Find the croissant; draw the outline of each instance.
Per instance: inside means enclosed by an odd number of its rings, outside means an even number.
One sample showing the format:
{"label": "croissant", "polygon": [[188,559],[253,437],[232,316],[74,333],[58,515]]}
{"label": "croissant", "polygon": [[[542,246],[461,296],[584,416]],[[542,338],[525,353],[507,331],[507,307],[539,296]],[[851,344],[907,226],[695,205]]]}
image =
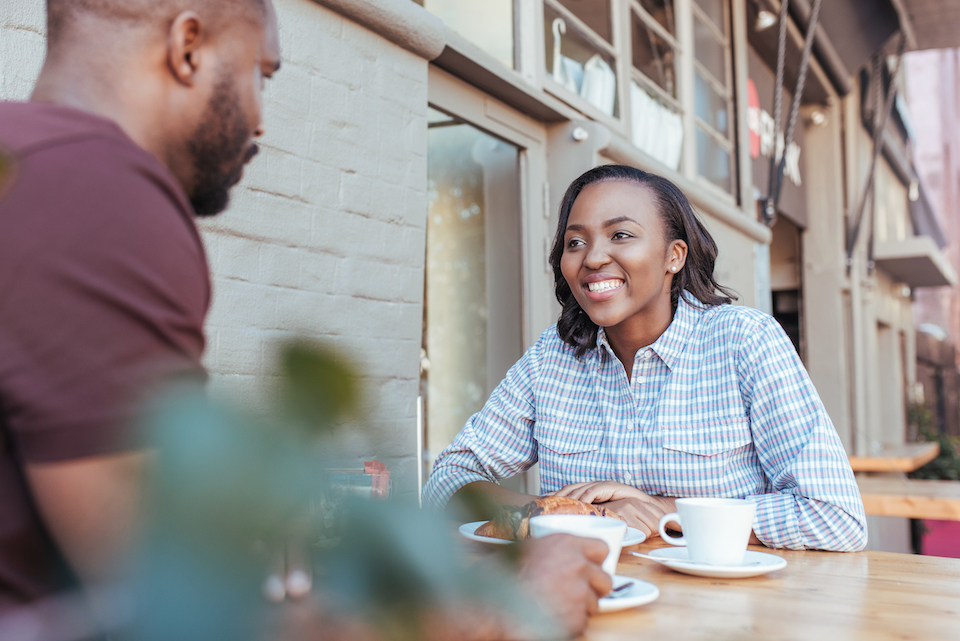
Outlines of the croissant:
{"label": "croissant", "polygon": [[546,496],[535,500],[523,506],[503,506],[499,508],[494,518],[481,526],[475,531],[476,535],[508,540],[521,540],[530,537],[529,519],[534,516],[553,514],[580,514],[612,517],[623,520],[619,515],[602,507],[566,497]]}

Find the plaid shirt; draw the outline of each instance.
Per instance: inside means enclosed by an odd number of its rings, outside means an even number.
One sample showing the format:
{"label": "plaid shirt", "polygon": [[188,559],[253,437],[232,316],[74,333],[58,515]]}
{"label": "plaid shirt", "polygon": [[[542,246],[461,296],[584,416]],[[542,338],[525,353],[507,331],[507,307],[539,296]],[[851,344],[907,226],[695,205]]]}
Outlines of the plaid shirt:
{"label": "plaid shirt", "polygon": [[712,496],[745,498],[757,502],[754,532],[767,547],[860,551],[866,544],[865,515],[859,491],[840,440],[792,344],[774,319],[754,309],[730,305],[706,307],[691,298],[680,302],[670,327],[651,345],[637,352],[630,382],[601,329],[597,346],[579,360],[551,326],[507,374],[480,412],[472,416],[452,444],[440,454],[424,491],[425,503],[439,510],[460,487],[478,480],[494,481],[516,475],[539,461],[542,494],[573,483],[608,479],[636,487],[649,494],[672,497]]}

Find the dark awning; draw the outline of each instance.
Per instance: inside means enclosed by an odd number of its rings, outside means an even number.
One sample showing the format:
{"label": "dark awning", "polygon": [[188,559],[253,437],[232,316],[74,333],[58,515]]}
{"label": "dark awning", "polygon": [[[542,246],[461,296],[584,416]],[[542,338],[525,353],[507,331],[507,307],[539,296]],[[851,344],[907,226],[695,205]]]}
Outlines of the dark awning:
{"label": "dark awning", "polygon": [[[868,62],[873,53],[882,48],[900,28],[900,18],[893,2],[889,0],[824,0],[822,4],[815,50],[828,75],[840,94],[845,95],[851,89],[850,78],[861,66]],[[811,10],[810,0],[790,0],[791,15],[798,24],[804,25],[808,23]]]}
{"label": "dark awning", "polygon": [[914,41],[910,43],[910,48],[919,50],[960,47],[960,0],[898,0],[907,14],[907,19],[911,28]]}

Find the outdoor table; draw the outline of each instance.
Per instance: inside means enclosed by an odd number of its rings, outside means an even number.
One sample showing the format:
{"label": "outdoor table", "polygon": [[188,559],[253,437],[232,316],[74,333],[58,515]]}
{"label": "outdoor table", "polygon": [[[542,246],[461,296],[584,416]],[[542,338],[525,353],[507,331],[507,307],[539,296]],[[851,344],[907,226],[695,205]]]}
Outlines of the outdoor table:
{"label": "outdoor table", "polygon": [[651,603],[619,612],[595,615],[582,638],[586,641],[611,641],[643,639],[679,641],[787,640],[800,641],[924,639],[941,641],[960,638],[960,559],[877,552],[844,553],[774,550],[755,545],[749,549],[785,557],[789,564],[781,570],[753,578],[729,579],[704,578],[681,574],[655,562],[628,554],[629,550],[644,552],[667,545],[658,537],[624,550],[616,573],[651,582],[660,589],[660,597]]}

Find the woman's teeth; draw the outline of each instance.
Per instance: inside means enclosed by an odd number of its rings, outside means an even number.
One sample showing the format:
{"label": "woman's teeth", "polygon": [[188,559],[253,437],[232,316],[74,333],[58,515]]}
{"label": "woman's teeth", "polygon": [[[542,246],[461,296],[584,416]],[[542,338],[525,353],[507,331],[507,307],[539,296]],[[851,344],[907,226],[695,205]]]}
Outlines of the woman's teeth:
{"label": "woman's teeth", "polygon": [[606,280],[587,284],[588,291],[596,293],[603,292],[619,288],[623,284],[623,280],[616,279],[614,280]]}

